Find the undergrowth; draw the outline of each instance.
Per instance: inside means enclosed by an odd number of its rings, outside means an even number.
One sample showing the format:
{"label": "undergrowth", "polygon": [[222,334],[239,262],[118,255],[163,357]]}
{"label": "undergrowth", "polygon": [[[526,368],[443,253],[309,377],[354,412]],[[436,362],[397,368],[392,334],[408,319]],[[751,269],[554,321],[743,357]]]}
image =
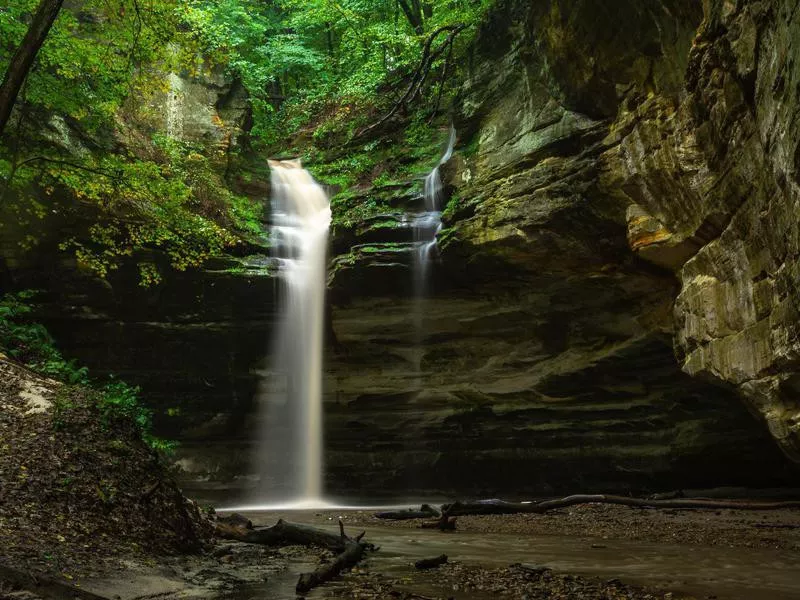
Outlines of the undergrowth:
{"label": "undergrowth", "polygon": [[[92,397],[105,423],[118,418],[126,418],[132,421],[149,447],[160,452],[171,452],[175,446],[174,442],[161,439],[152,434],[152,412],[142,405],[139,398],[139,388],[113,378],[104,382],[91,379],[87,368],[65,358],[57,348],[54,340],[45,327],[31,319],[33,308],[31,302],[35,296],[36,291],[28,290],[0,297],[0,350],[33,371],[72,386],[80,386],[93,389]],[[65,412],[71,408],[68,404],[56,403],[54,422],[56,429]]]}

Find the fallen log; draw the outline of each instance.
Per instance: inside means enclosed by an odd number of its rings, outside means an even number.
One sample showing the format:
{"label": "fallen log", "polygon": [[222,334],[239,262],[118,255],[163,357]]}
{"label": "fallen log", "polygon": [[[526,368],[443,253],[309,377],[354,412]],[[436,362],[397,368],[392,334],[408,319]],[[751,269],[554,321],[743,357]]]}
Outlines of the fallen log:
{"label": "fallen log", "polygon": [[440,516],[440,512],[436,509],[428,504],[422,504],[420,509],[413,509],[413,508],[391,511],[386,511],[375,513],[374,516],[379,519],[398,520],[404,520],[424,518],[432,518]]}
{"label": "fallen log", "polygon": [[456,519],[450,517],[449,513],[443,512],[439,519],[435,521],[427,521],[420,524],[420,528],[425,529],[437,529],[443,532],[446,531],[456,531]]}
{"label": "fallen log", "polygon": [[456,502],[442,505],[442,511],[452,516],[498,514],[536,513],[540,514],[552,510],[582,504],[596,503],[613,504],[644,508],[699,509],[775,510],[800,508],[800,501],[762,502],[727,500],[717,500],[705,498],[645,499],[621,496],[600,494],[579,494],[556,499],[533,502],[509,502],[495,499],[472,502]]}
{"label": "fallen log", "polygon": [[415,562],[415,568],[419,570],[427,570],[435,568],[447,563],[448,559],[447,555],[443,554],[434,558],[422,559]]}
{"label": "fallen log", "polygon": [[353,538],[346,535],[342,521],[339,521],[339,536],[314,527],[286,522],[281,518],[272,527],[253,527],[251,522],[245,517],[235,513],[227,517],[218,519],[215,525],[215,532],[218,537],[246,543],[274,546],[301,545],[311,545],[325,548],[337,553],[333,561],[322,566],[313,572],[301,574],[296,587],[297,593],[305,593],[317,586],[336,577],[340,573],[356,565],[368,550],[373,551],[378,550],[373,544],[362,541],[365,531]]}
{"label": "fallen log", "polygon": [[361,541],[364,535],[364,531],[353,539],[345,534],[343,523],[339,520],[340,538],[345,544],[344,550],[335,557],[333,561],[320,567],[313,572],[301,574],[296,587],[296,593],[302,594],[338,576],[341,572],[349,569],[356,565],[363,557],[367,550],[375,550],[373,545]]}
{"label": "fallen log", "polygon": [[336,577],[340,573],[355,566],[363,557],[367,545],[355,542],[347,545],[346,549],[336,557],[332,562],[322,566],[313,572],[301,574],[295,589],[297,593],[305,593],[317,586]]}
{"label": "fallen log", "polygon": [[218,537],[242,542],[272,546],[305,545],[316,545],[337,552],[345,550],[347,543],[347,539],[314,527],[286,522],[282,519],[278,520],[276,524],[270,527],[248,527],[249,521],[239,515],[232,515],[233,519],[220,520],[216,523],[215,532]]}

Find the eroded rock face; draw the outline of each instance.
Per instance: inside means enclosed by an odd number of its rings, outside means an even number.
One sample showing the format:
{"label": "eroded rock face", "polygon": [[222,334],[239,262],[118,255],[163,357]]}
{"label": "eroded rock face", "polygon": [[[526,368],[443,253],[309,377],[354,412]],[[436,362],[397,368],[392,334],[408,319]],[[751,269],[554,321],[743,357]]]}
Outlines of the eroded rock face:
{"label": "eroded rock face", "polygon": [[[235,439],[238,444],[253,411],[254,399],[270,347],[270,336],[275,318],[275,282],[265,242],[254,239],[233,249],[240,255],[219,257],[208,261],[203,268],[177,272],[170,267],[168,257],[155,253],[134,257],[159,268],[165,279],[148,288],[141,287],[137,265],[125,264],[102,280],[78,264],[73,254],[59,248],[59,243],[70,237],[87,239],[87,230],[97,219],[91,207],[56,191],[46,202],[54,207],[33,223],[21,225],[7,203],[0,207],[0,288],[47,290],[36,297],[36,319],[45,324],[66,356],[89,368],[91,377],[103,380],[110,374],[142,388],[142,398],[153,410],[157,435],[182,442],[181,462],[202,477],[224,479],[239,473],[250,456],[237,450],[228,459],[217,446],[209,462],[195,448],[203,449]],[[171,91],[155,98],[154,114],[164,116],[163,132],[214,152],[227,148],[240,134],[244,108],[243,92],[216,72],[206,70],[196,77],[165,75]],[[84,138],[55,116],[43,127],[42,135],[78,157],[89,151],[81,143]],[[153,124],[121,119],[117,129],[107,135],[123,147],[141,149],[142,130]],[[237,192],[264,200],[269,184],[258,174],[232,183]],[[239,463],[236,469],[223,466],[232,459]],[[26,237],[30,235],[37,243],[30,249]]]}
{"label": "eroded rock face", "polygon": [[[534,3],[509,0],[493,11],[474,49],[472,77],[460,94],[454,119],[460,137],[454,158],[442,169],[450,199],[439,238],[441,261],[433,271],[427,301],[414,300],[413,215],[423,204],[412,188],[366,192],[391,196],[392,211],[332,234],[329,290],[331,326],[326,361],[326,490],[340,496],[443,494],[506,495],[744,485],[774,486],[794,482],[798,472],[778,449],[800,461],[798,450],[798,173],[798,18],[789,2],[738,2],[678,0],[623,0],[608,4],[553,0]],[[65,277],[48,304],[48,323],[68,351],[100,373],[110,371],[141,385],[158,412],[160,433],[183,440],[181,461],[190,483],[245,488],[258,426],[254,400],[275,316],[275,280],[256,263],[222,261],[196,273],[177,275],[155,290],[140,291],[134,276],[119,273],[108,284]],[[172,92],[192,90],[190,101],[173,96],[176,120],[163,124],[179,137],[214,144],[231,142],[211,104],[239,111],[237,93],[221,83],[174,82]],[[3,251],[13,275],[24,288],[29,274],[59,278],[71,267],[42,257],[38,265],[18,262]]]}
{"label": "eroded rock face", "polygon": [[800,42],[800,26],[794,2],[710,2],[690,52],[684,94],[673,100],[657,94],[619,117],[619,146],[605,155],[609,170],[620,175],[619,183],[634,200],[669,230],[672,238],[696,247],[683,265],[673,265],[682,284],[675,304],[676,346],[684,372],[733,387],[765,424],[786,454],[800,462],[800,408],[796,386],[800,345],[798,311],[798,181],[798,119],[800,67],[795,60]]}
{"label": "eroded rock face", "polygon": [[[675,1],[619,2],[613,8],[555,0],[541,4],[507,3],[491,17],[476,48],[475,73],[462,95],[456,123],[460,138],[455,159],[445,168],[453,195],[438,242],[443,254],[432,298],[421,307],[396,297],[412,295],[411,255],[394,227],[390,245],[357,238],[360,250],[338,255],[332,276],[333,324],[339,344],[329,368],[329,431],[331,486],[347,488],[366,470],[382,487],[490,493],[505,485],[534,493],[591,487],[636,489],[693,485],[772,484],[790,481],[796,474],[769,440],[769,433],[792,458],[797,414],[796,342],[796,238],[794,161],[796,135],[777,135],[792,117],[782,101],[796,103],[793,71],[774,65],[775,51],[758,51],[759,44],[784,47],[791,63],[791,16],[761,3],[709,3],[704,15],[698,3]],[[770,75],[757,75],[759,60]]]}

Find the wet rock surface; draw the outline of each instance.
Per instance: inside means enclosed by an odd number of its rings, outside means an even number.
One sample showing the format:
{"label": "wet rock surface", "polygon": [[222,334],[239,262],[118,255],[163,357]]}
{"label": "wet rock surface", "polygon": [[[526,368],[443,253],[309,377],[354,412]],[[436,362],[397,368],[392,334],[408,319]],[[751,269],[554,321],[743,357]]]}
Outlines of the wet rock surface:
{"label": "wet rock surface", "polygon": [[[777,215],[796,200],[790,177],[776,174],[770,137],[787,116],[764,91],[779,69],[758,48],[767,38],[791,48],[793,20],[787,9],[768,10],[759,2],[733,9],[723,2],[709,2],[705,14],[696,3],[650,1],[600,7],[573,2],[505,3],[492,14],[476,44],[473,75],[462,91],[454,123],[460,135],[455,157],[443,170],[451,196],[438,239],[442,262],[432,275],[429,300],[413,301],[413,238],[400,227],[348,229],[348,252],[335,247],[330,283],[337,346],[328,354],[329,490],[340,495],[358,487],[354,472],[385,489],[491,494],[514,489],[543,493],[596,489],[658,490],[695,485],[782,485],[794,479],[797,470],[773,450],[770,436],[792,457],[796,295],[790,282],[776,284],[791,271],[794,224]],[[780,98],[795,103],[789,84],[787,66]],[[777,180],[784,182],[780,209],[774,193]]]}

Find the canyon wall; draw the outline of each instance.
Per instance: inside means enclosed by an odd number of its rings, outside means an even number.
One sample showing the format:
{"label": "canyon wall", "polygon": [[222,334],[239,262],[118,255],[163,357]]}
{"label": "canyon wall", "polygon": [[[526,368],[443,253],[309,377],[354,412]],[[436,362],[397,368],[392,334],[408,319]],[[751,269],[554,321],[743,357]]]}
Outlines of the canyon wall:
{"label": "canyon wall", "polygon": [[[623,0],[610,7],[578,0],[508,1],[493,9],[469,55],[470,77],[464,82],[452,115],[459,137],[454,158],[443,168],[449,197],[429,299],[413,299],[413,214],[422,210],[420,183],[362,190],[358,199],[388,198],[391,211],[332,231],[329,285],[330,320],[325,375],[327,490],[341,497],[410,496],[418,493],[514,495],[586,491],[652,491],[685,487],[786,485],[796,480],[800,458],[798,387],[798,120],[800,18],[793,2]],[[187,486],[229,499],[251,486],[259,372],[267,367],[277,285],[264,248],[252,244],[241,257],[219,257],[199,271],[176,274],[154,288],[143,290],[125,268],[104,282],[83,274],[51,243],[25,254],[11,235],[2,244],[6,279],[15,287],[46,287],[51,291],[40,313],[65,349],[98,373],[113,372],[142,386],[145,399],[156,409],[158,432],[183,442],[178,457]],[[175,85],[172,90],[201,90],[172,108],[193,107],[175,134],[205,139],[222,99],[238,98],[223,81]],[[247,191],[266,200],[267,183],[255,181]]]}

